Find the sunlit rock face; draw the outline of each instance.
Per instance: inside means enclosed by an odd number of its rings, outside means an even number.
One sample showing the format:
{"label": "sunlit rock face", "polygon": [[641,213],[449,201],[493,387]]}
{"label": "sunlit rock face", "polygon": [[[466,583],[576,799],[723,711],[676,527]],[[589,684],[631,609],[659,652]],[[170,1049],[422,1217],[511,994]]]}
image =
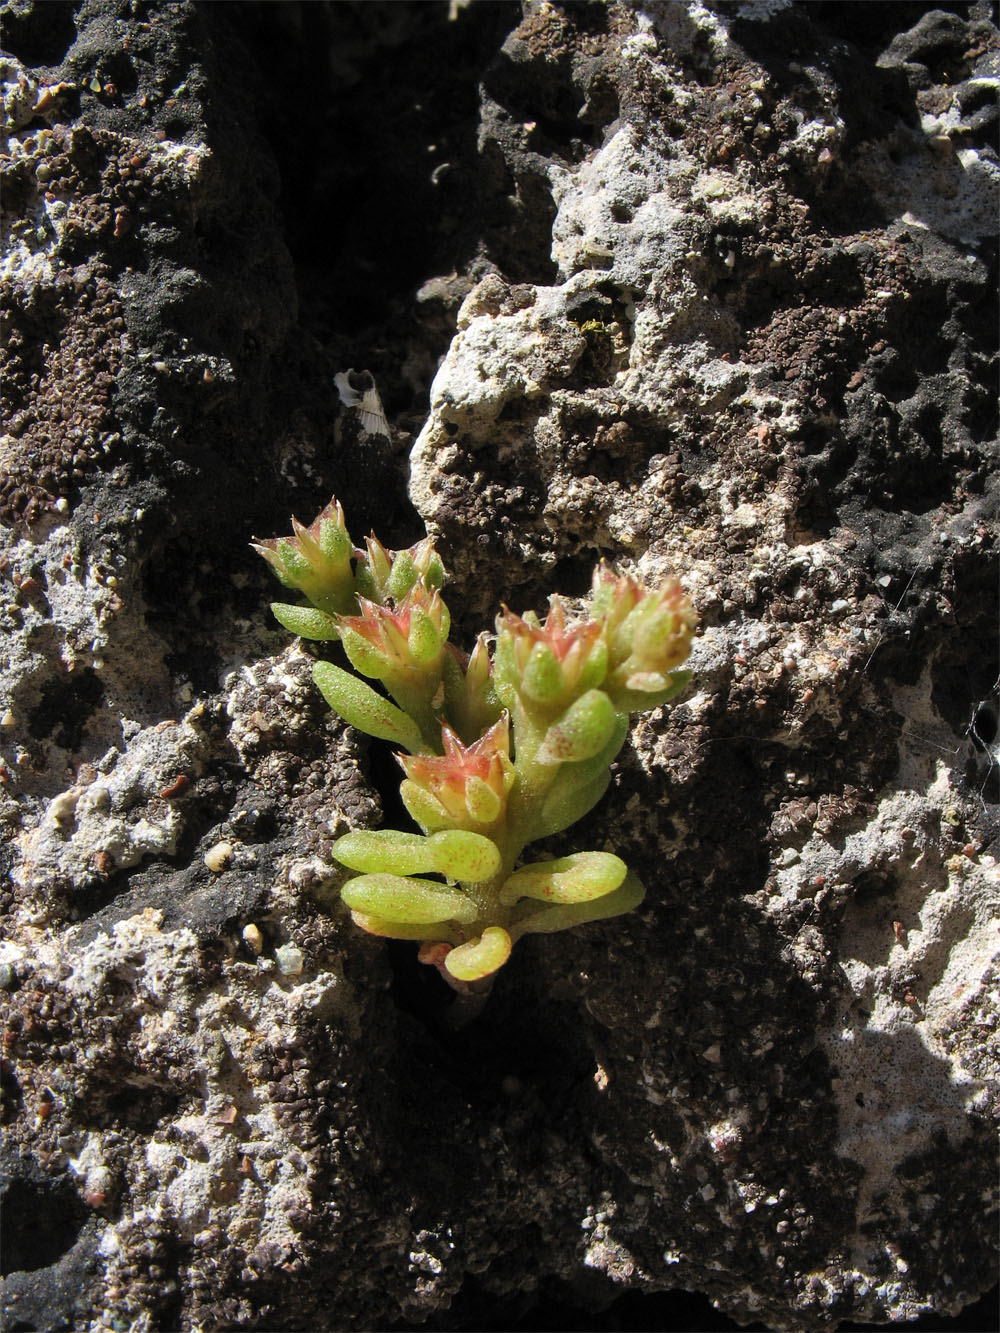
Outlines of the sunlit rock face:
{"label": "sunlit rock face", "polygon": [[[646,1297],[663,1327],[671,1292],[700,1292],[733,1319],[790,1329],[957,1314],[994,1281],[998,942],[995,402],[997,34],[983,8],[765,3],[131,5],[24,1],[3,14],[3,424],[0,439],[0,849],[4,873],[4,1306],[11,1327],[199,1329],[531,1326],[554,1301],[594,1328],[615,1299]],[[336,492],[353,521],[399,549],[431,532],[447,567],[453,639],[467,647],[501,605],[543,613],[550,591],[582,598],[600,558],[653,584],[675,570],[700,614],[690,693],[635,724],[585,843],[620,855],[647,884],[645,903],[630,915],[519,944],[476,1023],[452,1033],[444,988],[410,948],[360,936],[340,904],[331,844],[346,832],[405,822],[392,757],[333,718],[310,681],[313,652],[268,620],[268,574],[247,543],[318,512]],[[574,848],[557,837],[535,851],[560,857]]]}

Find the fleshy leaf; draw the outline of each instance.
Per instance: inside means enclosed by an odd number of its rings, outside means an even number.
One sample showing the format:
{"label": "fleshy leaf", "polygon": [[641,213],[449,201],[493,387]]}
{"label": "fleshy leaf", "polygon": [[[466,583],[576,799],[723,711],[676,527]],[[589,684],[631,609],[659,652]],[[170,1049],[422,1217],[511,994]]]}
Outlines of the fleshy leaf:
{"label": "fleshy leaf", "polygon": [[428,848],[428,839],[419,834],[394,830],[355,830],[339,838],[332,846],[331,853],[335,859],[352,870],[367,873],[388,872],[399,875],[418,873],[436,869]]}
{"label": "fleshy leaf", "polygon": [[520,687],[522,692],[536,702],[546,704],[558,698],[564,687],[562,670],[554,653],[548,645],[540,642],[533,647],[521,677]]}
{"label": "fleshy leaf", "polygon": [[532,840],[558,832],[575,822],[594,806],[604,793],[611,780],[610,765],[619,751],[628,733],[628,719],[626,715],[618,713],[615,725],[603,749],[590,759],[561,767],[535,815],[531,833]]}
{"label": "fleshy leaf", "polygon": [[271,603],[271,611],[277,621],[292,633],[309,640],[326,641],[339,639],[339,632],[336,619],[327,613],[314,608],[283,603]]}
{"label": "fleshy leaf", "polygon": [[474,775],[466,779],[465,790],[466,807],[471,817],[478,823],[489,824],[498,818],[503,808],[502,797],[484,780]]}
{"label": "fleshy leaf", "polygon": [[458,830],[441,831],[428,836],[394,830],[359,830],[344,835],[332,846],[332,856],[351,869],[367,873],[389,872],[396,875],[408,875],[429,872],[441,873],[451,879],[474,883],[488,879],[500,869],[501,855],[495,843],[482,835]]}
{"label": "fleshy leaf", "polygon": [[530,933],[552,933],[596,920],[610,918],[630,911],[641,903],[645,895],[645,889],[634,873],[629,872],[618,889],[599,898],[586,902],[545,905],[526,900],[508,929],[513,940]]}
{"label": "fleshy leaf", "polygon": [[426,838],[434,860],[434,869],[452,879],[476,884],[489,879],[499,871],[502,860],[499,848],[491,839],[475,832],[460,830],[442,830]]}
{"label": "fleshy leaf", "polygon": [[447,635],[447,622],[442,630],[434,624],[431,618],[421,606],[415,605],[411,613],[407,644],[411,661],[417,666],[425,666],[437,661],[440,655],[442,642]]}
{"label": "fleshy leaf", "polygon": [[688,685],[692,673],[687,670],[679,670],[659,678],[663,683],[648,688],[652,683],[648,675],[643,682],[644,688],[640,689],[632,687],[637,678],[632,676],[625,687],[607,686],[608,691],[616,707],[623,711],[648,711],[661,706],[674,697]]}
{"label": "fleshy leaf", "polygon": [[616,713],[610,699],[602,690],[591,689],[577,699],[547,731],[536,756],[537,762],[544,764],[558,764],[566,762],[577,762],[591,758],[603,749],[614,729]]}
{"label": "fleshy leaf", "polygon": [[463,893],[436,882],[391,874],[369,874],[359,876],[347,882],[341,890],[341,897],[348,907],[363,914],[380,918],[390,923],[419,924],[450,920],[472,922],[479,913],[475,903]]}
{"label": "fleshy leaf", "polygon": [[426,680],[441,676],[438,667],[442,647],[447,638],[451,618],[438,591],[430,592],[419,585],[414,587],[401,604],[394,610],[363,597],[359,598],[360,615],[342,617],[339,622],[341,640],[351,663],[362,674],[385,681],[394,694],[396,686],[418,676]]}
{"label": "fleshy leaf", "polygon": [[[604,794],[611,781],[611,771],[605,767],[585,783],[562,787],[557,791],[554,786],[546,796],[541,809],[536,818],[534,838],[548,836],[560,832],[575,823],[594,807]],[[575,773],[574,769],[565,769],[561,772]]]}
{"label": "fleshy leaf", "polygon": [[617,889],[627,874],[626,864],[613,854],[594,851],[574,854],[547,862],[533,863],[514,872],[503,885],[499,897],[501,904],[508,906],[525,897],[555,903],[579,903],[594,900]]}
{"label": "fleshy leaf", "polygon": [[323,556],[330,562],[344,563],[350,560],[353,550],[353,544],[343,524],[342,511],[332,506],[318,518],[318,530],[317,541]]}
{"label": "fleshy leaf", "polygon": [[352,666],[363,675],[376,679],[382,679],[390,672],[384,655],[348,623],[342,623],[340,629],[340,637],[346,654]]}
{"label": "fleshy leaf", "polygon": [[418,574],[411,550],[402,550],[395,554],[390,571],[386,580],[386,591],[389,597],[397,604],[404,599],[418,579]]}
{"label": "fleshy leaf", "polygon": [[[286,538],[277,539],[276,550],[280,569],[288,586],[300,586],[299,580],[308,579],[313,570],[309,561],[293,541]],[[292,519],[294,527],[297,521]]]}
{"label": "fleshy leaf", "polygon": [[454,929],[448,921],[429,923],[407,923],[392,921],[370,914],[352,911],[351,916],[355,924],[368,933],[382,937],[406,940],[433,941],[447,940],[454,942],[457,938]]}
{"label": "fleshy leaf", "polygon": [[456,979],[467,982],[476,981],[493,973],[506,962],[511,952],[512,942],[509,934],[503,927],[492,926],[483,931],[482,936],[452,949],[444,960],[445,967]]}
{"label": "fleshy leaf", "polygon": [[330,706],[348,723],[367,734],[395,743],[412,752],[419,752],[425,748],[419,727],[407,714],[355,676],[331,663],[319,662],[312,667],[314,680]]}
{"label": "fleshy leaf", "polygon": [[409,779],[404,779],[400,787],[401,800],[410,816],[427,832],[453,827],[454,822],[442,803],[428,790]]}

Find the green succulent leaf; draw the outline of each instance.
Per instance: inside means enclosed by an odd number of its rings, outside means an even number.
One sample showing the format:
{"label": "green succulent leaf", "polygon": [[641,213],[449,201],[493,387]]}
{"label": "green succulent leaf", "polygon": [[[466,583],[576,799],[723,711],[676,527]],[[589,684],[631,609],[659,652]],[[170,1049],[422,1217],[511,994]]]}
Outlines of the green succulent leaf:
{"label": "green succulent leaf", "polygon": [[560,769],[535,813],[531,836],[532,840],[562,831],[582,817],[601,799],[611,780],[610,764],[619,751],[628,733],[628,717],[617,713],[615,725],[603,749],[588,760],[564,766]]}
{"label": "green succulent leaf", "polygon": [[[615,707],[624,712],[650,711],[661,706],[673,698],[687,686],[692,675],[689,670],[678,670],[663,676],[648,675],[644,678],[630,677],[628,682],[621,686],[605,686],[614,703]],[[634,687],[642,678],[642,688]]]}
{"label": "green succulent leaf", "polygon": [[557,699],[564,686],[564,682],[562,669],[552,649],[546,644],[538,643],[532,649],[520,681],[520,691],[530,699],[540,704],[550,703]]}
{"label": "green succulent leaf", "polygon": [[435,662],[440,654],[442,645],[447,638],[448,626],[448,618],[445,612],[440,632],[430,617],[419,605],[412,608],[407,646],[413,666],[421,667],[428,666]]}
{"label": "green succulent leaf", "polygon": [[542,805],[536,816],[533,840],[560,832],[578,821],[600,801],[611,782],[611,773],[606,767],[586,782],[563,786],[556,790],[554,786],[546,795]]}
{"label": "green succulent leaf", "polygon": [[430,835],[427,840],[435,862],[434,869],[452,879],[472,883],[478,883],[489,879],[499,871],[502,863],[501,853],[495,842],[480,834],[463,830],[443,830]]}
{"label": "green succulent leaf", "polygon": [[382,679],[391,673],[392,668],[385,655],[362,635],[347,624],[340,627],[340,638],[349,661],[356,670],[369,678]]}
{"label": "green succulent leaf", "polygon": [[508,959],[512,945],[511,937],[503,927],[491,926],[484,930],[481,936],[451,950],[445,958],[445,967],[458,981],[469,982],[479,980],[498,970]]}
{"label": "green succulent leaf", "polygon": [[336,618],[316,608],[282,603],[271,603],[271,611],[277,621],[292,633],[309,640],[326,641],[340,638]]}
{"label": "green succulent leaf", "polygon": [[413,753],[424,752],[426,748],[418,725],[399,708],[356,677],[331,663],[319,662],[313,666],[313,677],[323,696],[334,710],[352,726],[368,734],[394,743]]}
{"label": "green succulent leaf", "polygon": [[353,831],[339,838],[332,846],[331,853],[336,860],[350,869],[365,873],[390,872],[401,876],[435,869],[428,851],[428,839],[419,834],[395,830],[381,829]]}
{"label": "green succulent leaf", "polygon": [[401,784],[400,795],[405,808],[412,818],[427,832],[444,829],[451,825],[448,813],[440,801],[423,787],[409,779],[404,779]]}
{"label": "green succulent leaf", "polygon": [[279,562],[279,568],[290,586],[299,586],[301,582],[310,580],[314,575],[313,567],[305,556],[296,547],[290,540],[283,538],[278,540],[276,550]]}
{"label": "green succulent leaf", "polygon": [[466,782],[465,788],[466,804],[472,818],[482,824],[490,824],[498,818],[503,807],[502,799],[487,782],[473,775]]}
{"label": "green succulent leaf", "polygon": [[409,875],[435,871],[452,879],[473,883],[485,880],[497,873],[501,864],[501,854],[495,843],[482,835],[460,830],[444,830],[428,836],[394,830],[374,830],[349,832],[334,843],[331,854],[348,868],[365,873],[389,872],[395,875]]}
{"label": "green succulent leaf", "polygon": [[591,921],[613,917],[630,911],[641,903],[645,895],[645,889],[634,873],[628,872],[621,885],[614,891],[591,901],[550,905],[525,900],[508,929],[511,936],[515,941],[523,935],[531,933],[551,933],[584,924]]}
{"label": "green succulent leaf", "polygon": [[454,927],[447,921],[427,923],[408,923],[393,921],[374,915],[355,911],[351,911],[352,919],[357,926],[369,933],[381,937],[404,940],[435,941],[441,940],[457,943],[461,937],[456,935]]}
{"label": "green succulent leaf", "polygon": [[333,517],[323,517],[319,522],[318,545],[323,556],[329,564],[346,569],[353,552],[353,543],[343,524]]}
{"label": "green succulent leaf", "polygon": [[536,756],[537,762],[548,765],[580,761],[592,758],[602,750],[613,733],[616,720],[616,711],[607,694],[602,690],[592,689],[580,696],[546,732]]}
{"label": "green succulent leaf", "polygon": [[341,891],[341,898],[351,910],[392,923],[419,924],[451,921],[472,922],[479,913],[475,903],[464,894],[437,882],[393,874],[365,874],[348,881]]}
{"label": "green succulent leaf", "polygon": [[514,872],[505,882],[498,897],[503,905],[509,906],[526,897],[553,903],[579,903],[594,900],[616,890],[627,875],[627,867],[621,859],[610,853],[594,851],[574,854],[546,862],[532,863]]}
{"label": "green succulent leaf", "polygon": [[402,550],[395,554],[385,585],[388,596],[397,604],[401,602],[417,581],[419,575],[412,553],[408,550]]}

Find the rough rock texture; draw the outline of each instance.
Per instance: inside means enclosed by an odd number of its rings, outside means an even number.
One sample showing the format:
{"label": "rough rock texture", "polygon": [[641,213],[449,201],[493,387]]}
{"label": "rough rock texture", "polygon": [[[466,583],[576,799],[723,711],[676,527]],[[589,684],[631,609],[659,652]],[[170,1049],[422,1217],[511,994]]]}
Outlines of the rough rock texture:
{"label": "rough rock texture", "polygon": [[[735,1319],[788,1330],[958,1313],[994,1281],[999,966],[995,333],[998,35],[986,5],[729,3],[205,5],[117,0],[7,0],[2,15],[4,418],[0,473],[3,900],[4,1312],[9,1329],[512,1327],[541,1295],[573,1304],[584,1328],[621,1292],[702,1291]],[[703,617],[690,696],[637,725],[589,834],[625,855],[650,889],[633,916],[519,944],[481,1019],[458,1035],[441,1025],[444,997],[409,949],[363,938],[339,912],[327,847],[344,828],[375,825],[394,794],[389,762],[330,717],[310,684],[308,654],[266,625],[267,576],[245,544],[314,514],[335,490],[352,523],[399,545],[432,531],[453,574],[448,599],[461,634],[487,625],[499,603],[542,609],[548,591],[580,594],[602,555],[650,576],[677,568]],[[348,366],[374,373],[394,431],[372,436],[332,385]]]}

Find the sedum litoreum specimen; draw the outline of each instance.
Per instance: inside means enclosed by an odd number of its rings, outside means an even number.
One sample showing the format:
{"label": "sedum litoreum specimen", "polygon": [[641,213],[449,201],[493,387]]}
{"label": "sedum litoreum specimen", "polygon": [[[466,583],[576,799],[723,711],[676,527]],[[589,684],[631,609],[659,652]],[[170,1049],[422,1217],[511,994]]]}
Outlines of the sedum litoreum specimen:
{"label": "sedum litoreum specimen", "polygon": [[339,641],[349,668],[324,660],[314,665],[314,679],[330,706],[352,726],[400,747],[401,800],[421,831],[352,831],[333,844],[334,857],[355,874],[340,894],[357,924],[374,935],[421,941],[421,960],[435,964],[457,990],[491,975],[506,962],[515,941],[526,933],[555,931],[628,911],[642,900],[644,889],[618,856],[599,850],[521,864],[524,847],[577,821],[598,802],[610,782],[610,765],[627,737],[629,713],[655,708],[674,696],[689,678],[682,669],[696,624],[692,606],[672,577],[654,590],[599,565],[584,618],[572,618],[555,595],[545,619],[502,610],[493,643],[482,633],[468,656],[449,643],[450,616],[441,594],[445,571],[430,539],[392,553],[372,536],[363,550],[352,545],[340,506],[334,499],[308,528],[293,519],[293,536],[253,543],[286,587],[305,595],[305,602],[271,604],[276,620],[302,638]]}

